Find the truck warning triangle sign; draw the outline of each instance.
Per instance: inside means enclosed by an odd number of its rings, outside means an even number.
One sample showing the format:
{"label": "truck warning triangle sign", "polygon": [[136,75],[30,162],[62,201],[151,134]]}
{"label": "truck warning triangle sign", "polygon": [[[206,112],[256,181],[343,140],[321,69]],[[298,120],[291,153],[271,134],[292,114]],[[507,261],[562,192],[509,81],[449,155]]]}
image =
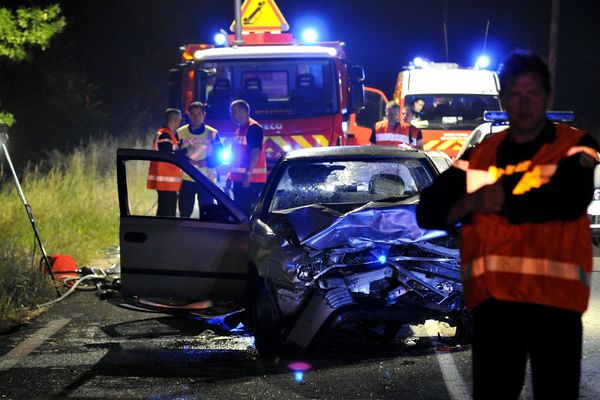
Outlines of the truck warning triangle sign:
{"label": "truck warning triangle sign", "polygon": [[[263,32],[280,33],[288,30],[289,26],[283,15],[276,4],[274,0],[245,0],[241,7],[241,13],[242,33],[259,32]],[[235,29],[235,22],[233,21],[229,29],[233,32]]]}

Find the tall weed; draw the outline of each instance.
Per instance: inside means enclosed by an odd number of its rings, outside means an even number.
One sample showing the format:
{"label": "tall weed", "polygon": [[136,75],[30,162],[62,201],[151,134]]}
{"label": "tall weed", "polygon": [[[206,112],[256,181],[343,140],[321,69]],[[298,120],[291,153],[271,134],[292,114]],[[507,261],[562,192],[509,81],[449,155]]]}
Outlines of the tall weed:
{"label": "tall weed", "polygon": [[[116,148],[124,147],[149,148],[149,133],[147,142],[131,137],[117,139],[106,137],[98,138],[81,144],[69,154],[54,151],[48,154],[43,163],[27,166],[20,179],[24,195],[31,208],[41,238],[47,254],[67,254],[72,256],[79,265],[85,265],[102,256],[106,248],[118,245],[118,233],[119,215],[116,179]],[[40,252],[35,246],[33,231],[25,208],[19,196],[8,168],[3,168],[0,177],[0,230],[2,237],[0,241],[0,329],[2,321],[22,319],[23,311],[49,297],[55,292],[49,287],[49,281],[38,268]],[[2,153],[0,161],[4,162]]]}

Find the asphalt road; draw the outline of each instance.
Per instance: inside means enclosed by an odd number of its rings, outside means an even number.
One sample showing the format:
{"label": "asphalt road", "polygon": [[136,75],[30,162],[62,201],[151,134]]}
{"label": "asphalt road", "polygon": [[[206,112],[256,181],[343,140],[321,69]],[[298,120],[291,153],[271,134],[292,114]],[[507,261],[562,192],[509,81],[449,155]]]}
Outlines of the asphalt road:
{"label": "asphalt road", "polygon": [[[452,339],[453,329],[442,323],[430,321],[423,325],[404,328],[392,344],[380,345],[351,331],[338,334],[320,348],[309,353],[284,353],[273,363],[264,364],[259,361],[253,345],[253,338],[243,331],[231,332],[222,325],[230,320],[215,319],[207,323],[199,320],[175,318],[162,314],[141,313],[117,307],[89,292],[78,292],[20,329],[0,336],[0,399],[40,399],[55,398],[86,399],[408,399],[470,399],[470,344],[457,344]],[[584,353],[582,362],[581,399],[600,399],[600,258],[595,258],[591,306],[584,316]],[[523,399],[531,398],[530,384],[526,383]]]}

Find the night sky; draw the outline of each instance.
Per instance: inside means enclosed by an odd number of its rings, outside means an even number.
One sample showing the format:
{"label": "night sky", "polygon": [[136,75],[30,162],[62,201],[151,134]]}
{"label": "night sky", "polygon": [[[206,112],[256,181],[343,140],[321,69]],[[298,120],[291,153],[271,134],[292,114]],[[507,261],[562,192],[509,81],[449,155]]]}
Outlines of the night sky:
{"label": "night sky", "polygon": [[[56,52],[94,88],[92,99],[104,116],[91,130],[113,133],[129,130],[147,131],[159,125],[167,97],[167,72],[179,59],[178,46],[188,43],[210,42],[218,28],[228,29],[233,17],[233,0],[59,0],[69,27],[53,43],[46,55],[36,55],[37,71],[44,72],[42,61]],[[292,33],[299,34],[302,27],[310,25],[320,30],[320,40],[340,40],[347,43],[350,58],[365,68],[367,84],[392,95],[397,73],[415,56],[423,56],[435,61],[446,61],[443,30],[444,0],[399,1],[329,0],[278,0],[278,5],[290,24]],[[448,0],[447,16],[449,61],[471,66],[483,49],[486,23],[490,21],[487,48],[494,69],[510,51],[517,48],[533,50],[547,58],[548,50],[551,0]],[[555,109],[575,110],[577,118],[575,125],[590,130],[596,137],[600,136],[596,97],[600,87],[600,23],[600,3],[596,0],[561,0]],[[35,96],[35,92],[20,94],[22,102],[32,101],[25,96]],[[44,4],[48,1],[31,1],[30,4]],[[67,126],[60,131],[75,129]]]}

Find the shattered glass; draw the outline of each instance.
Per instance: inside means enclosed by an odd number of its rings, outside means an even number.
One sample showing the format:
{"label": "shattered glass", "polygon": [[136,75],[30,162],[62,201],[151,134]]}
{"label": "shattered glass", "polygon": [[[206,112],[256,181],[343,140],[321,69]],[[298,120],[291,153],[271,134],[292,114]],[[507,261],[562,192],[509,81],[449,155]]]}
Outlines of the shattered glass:
{"label": "shattered glass", "polygon": [[292,163],[283,174],[275,191],[269,211],[272,212],[314,204],[356,204],[361,205],[374,201],[394,201],[416,195],[432,182],[433,177],[424,160],[413,158],[391,159],[372,161],[342,161],[302,162]]}

